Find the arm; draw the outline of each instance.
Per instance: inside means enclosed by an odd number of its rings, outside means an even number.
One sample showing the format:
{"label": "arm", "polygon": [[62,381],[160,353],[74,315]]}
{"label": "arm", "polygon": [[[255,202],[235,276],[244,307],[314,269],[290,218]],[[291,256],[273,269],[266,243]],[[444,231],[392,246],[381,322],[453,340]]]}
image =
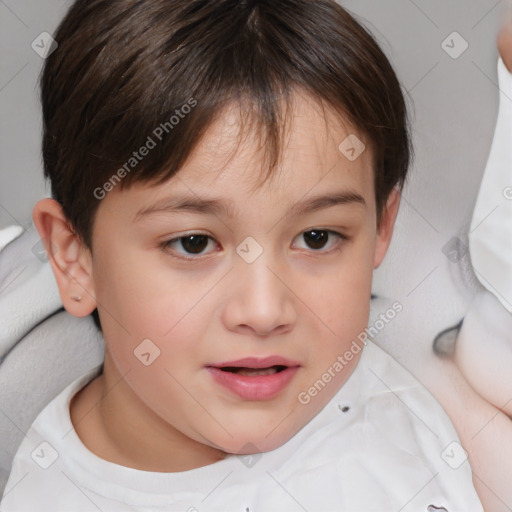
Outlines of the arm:
{"label": "arm", "polygon": [[[512,420],[476,393],[453,362],[449,360],[439,360],[438,372],[445,377],[437,382],[433,379],[429,388],[436,398],[441,403],[455,427],[463,446],[468,453],[469,460],[473,473],[473,483],[486,512],[509,512],[512,508],[512,432]],[[454,393],[447,393],[447,389],[453,389]]]}

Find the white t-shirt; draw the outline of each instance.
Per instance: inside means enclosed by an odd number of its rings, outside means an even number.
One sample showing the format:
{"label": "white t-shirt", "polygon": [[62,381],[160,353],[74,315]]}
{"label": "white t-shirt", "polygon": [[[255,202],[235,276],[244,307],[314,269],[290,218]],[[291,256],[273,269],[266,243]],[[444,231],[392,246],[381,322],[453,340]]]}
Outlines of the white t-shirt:
{"label": "white t-shirt", "polygon": [[254,455],[229,455],[223,460],[201,468],[175,473],[148,472],[120,466],[97,457],[82,444],[72,425],[69,412],[70,400],[83,386],[98,374],[99,368],[72,383],[38,415],[16,454],[0,508],[0,512],[75,512],[164,511],[195,512],[213,511],[232,512],[326,512],[331,511],[360,512],[479,512],[483,511],[472,482],[471,470],[454,428],[441,407],[423,386],[397,362],[372,342],[368,342],[354,371],[346,383],[326,406],[288,442],[273,451]]}
{"label": "white t-shirt", "polygon": [[512,314],[512,148],[511,140],[512,124],[512,74],[508,71],[500,56],[497,64],[499,87],[499,110],[490,153],[482,179],[468,236],[471,262],[477,278],[484,287],[495,295],[508,312]]}

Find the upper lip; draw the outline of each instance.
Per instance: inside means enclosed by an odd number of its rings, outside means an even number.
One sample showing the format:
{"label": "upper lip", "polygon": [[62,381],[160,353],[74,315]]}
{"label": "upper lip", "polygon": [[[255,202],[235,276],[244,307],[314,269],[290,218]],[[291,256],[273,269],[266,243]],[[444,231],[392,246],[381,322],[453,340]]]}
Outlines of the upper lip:
{"label": "upper lip", "polygon": [[268,368],[274,366],[280,366],[293,367],[300,366],[300,363],[277,355],[272,355],[265,357],[248,357],[236,360],[219,363],[208,365],[209,367],[220,368],[230,367],[251,368],[257,369]]}

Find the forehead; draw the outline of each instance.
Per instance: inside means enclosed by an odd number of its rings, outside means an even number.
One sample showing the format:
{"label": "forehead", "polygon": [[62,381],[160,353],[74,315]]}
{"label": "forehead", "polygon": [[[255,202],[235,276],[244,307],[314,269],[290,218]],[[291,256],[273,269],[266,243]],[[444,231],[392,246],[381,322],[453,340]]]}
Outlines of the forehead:
{"label": "forehead", "polygon": [[363,136],[338,114],[306,95],[294,94],[281,139],[280,158],[278,164],[269,178],[262,180],[267,170],[265,164],[265,141],[241,103],[231,104],[221,112],[205,134],[181,169],[170,179],[160,185],[145,185],[135,184],[121,192],[115,191],[107,197],[107,203],[119,203],[114,208],[130,211],[133,220],[140,218],[140,213],[151,209],[154,204],[165,202],[171,196],[187,197],[195,202],[211,198],[222,199],[228,211],[235,214],[259,204],[275,211],[281,208],[289,210],[292,205],[310,196],[339,192],[347,192],[362,196],[369,208],[374,203],[372,153]]}
{"label": "forehead", "polygon": [[251,189],[260,183],[266,193],[310,187],[321,181],[335,181],[365,188],[373,186],[373,156],[365,137],[339,114],[305,94],[295,93],[283,123],[279,162],[274,171],[268,176],[265,158],[265,134],[256,126],[243,103],[232,104],[225,108],[210,127],[185,164],[175,177],[184,182],[196,184],[207,189],[222,189],[228,185]]}

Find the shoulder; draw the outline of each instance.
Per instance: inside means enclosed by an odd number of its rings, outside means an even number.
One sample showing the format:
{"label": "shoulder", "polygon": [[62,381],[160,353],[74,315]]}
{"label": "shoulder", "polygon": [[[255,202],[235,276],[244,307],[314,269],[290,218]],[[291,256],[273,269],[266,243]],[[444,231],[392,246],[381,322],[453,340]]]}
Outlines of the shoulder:
{"label": "shoulder", "polygon": [[56,494],[65,495],[67,488],[73,495],[77,490],[64,470],[69,460],[73,458],[73,449],[76,434],[72,425],[69,412],[69,405],[74,395],[78,392],[100,372],[100,366],[71,383],[44,408],[37,417],[26,434],[13,460],[10,474],[4,493],[0,508],[2,512],[25,510],[50,510],[54,508]]}
{"label": "shoulder", "polygon": [[[471,471],[467,457],[454,428],[443,408],[424,386],[398,362],[373,342],[368,341],[360,361],[361,398],[355,411],[353,428],[363,440],[366,459],[361,465],[374,474],[380,471],[380,481],[392,488],[400,488],[399,481],[406,494],[415,486],[421,490],[426,500],[428,494],[439,503],[445,503],[446,510],[482,510],[473,485]],[[421,510],[415,500],[421,501],[421,493],[404,510]]]}
{"label": "shoulder", "polygon": [[443,408],[430,392],[402,365],[381,348],[372,342],[369,342],[365,349],[367,357],[363,361],[361,372],[364,373],[363,404],[366,418],[371,418],[374,422],[374,427],[384,439],[388,439],[404,449],[414,452],[428,460],[435,459],[437,464],[440,454],[437,448],[443,449],[453,441],[458,441],[456,431]]}

